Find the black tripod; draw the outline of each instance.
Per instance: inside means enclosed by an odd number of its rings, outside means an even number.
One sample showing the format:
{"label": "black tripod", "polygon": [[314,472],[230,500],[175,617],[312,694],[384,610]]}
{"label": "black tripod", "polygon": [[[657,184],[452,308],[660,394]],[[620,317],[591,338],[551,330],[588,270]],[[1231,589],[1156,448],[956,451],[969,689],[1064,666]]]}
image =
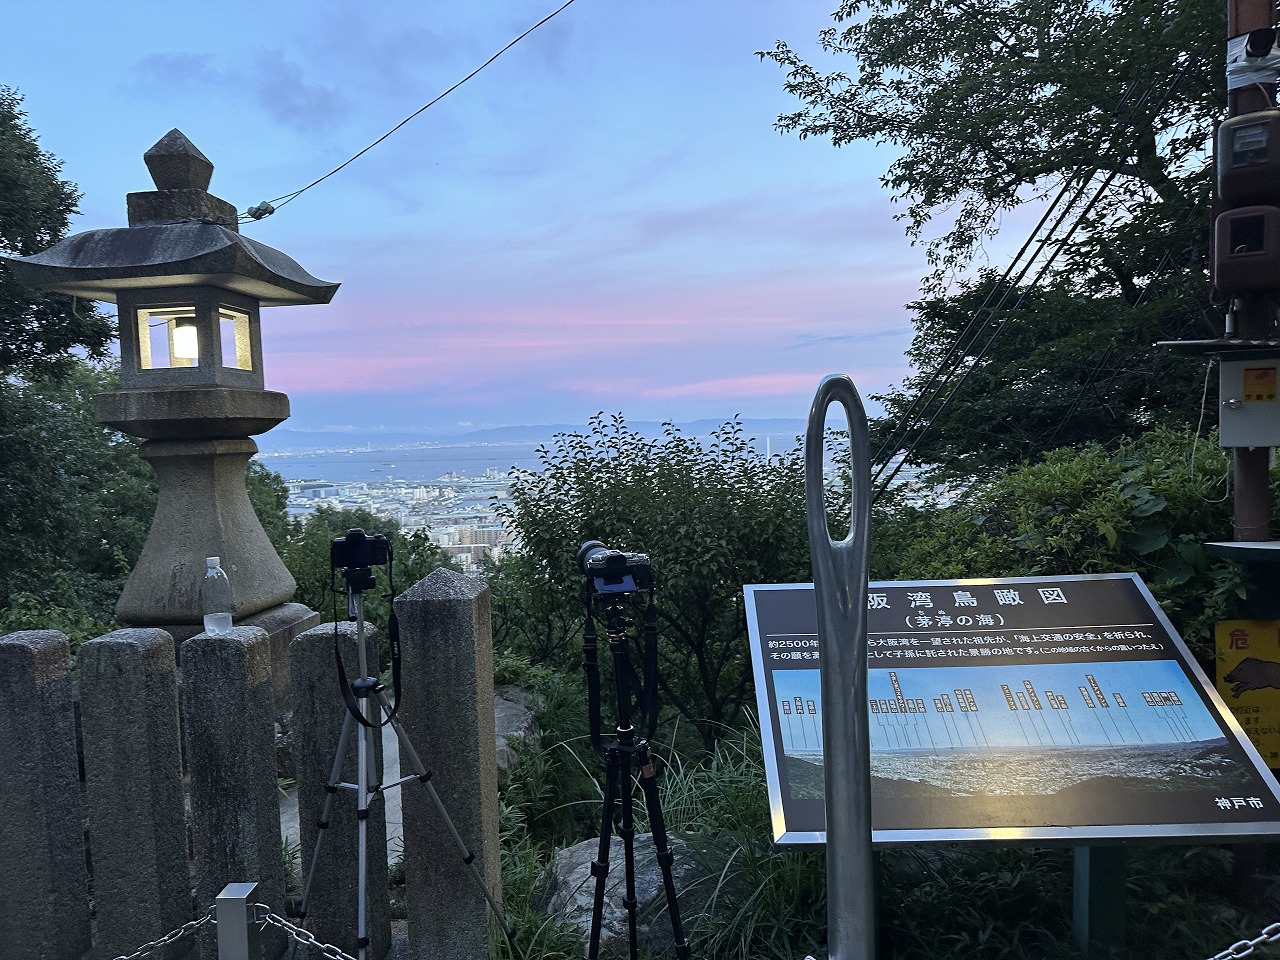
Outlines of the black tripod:
{"label": "black tripod", "polygon": [[[387,630],[390,636],[395,704],[388,702],[382,682],[370,674],[366,649],[363,592],[376,584],[368,566],[342,568],[342,575],[347,584],[349,616],[356,621],[359,678],[348,683],[337,638],[337,623],[335,618],[335,656],[339,682],[346,708],[332,767],[298,918],[305,919],[321,847],[329,825],[334,799],[339,789],[355,791],[357,808],[357,921],[356,942],[359,960],[365,960],[369,943],[367,873],[369,808],[372,801],[414,780],[421,782],[474,880],[486,899],[508,940],[513,934],[498,903],[474,864],[474,857],[461,836],[431,781],[433,774],[424,765],[397,716],[400,687],[400,659],[398,627],[393,618]],[[374,734],[389,723],[397,736],[402,756],[413,773],[384,785],[376,768]],[[357,736],[357,783],[343,782],[342,774],[352,733]]]}
{"label": "black tripod", "polygon": [[[592,579],[589,570],[585,594],[587,613],[584,628],[584,669],[587,675],[589,719],[593,747],[605,758],[606,773],[598,854],[591,866],[595,887],[587,960],[598,960],[612,832],[615,828],[623,843],[625,875],[624,907],[627,915],[630,959],[635,960],[638,955],[634,844],[634,780],[638,780],[642,790],[679,960],[689,960],[690,948],[684,937],[672,869],[673,860],[660,803],[649,740],[655,732],[657,717],[656,674],[656,611],[651,584],[648,590],[648,604],[644,616],[644,685],[638,683],[629,659],[623,603],[628,593],[607,589],[607,580]],[[592,614],[592,594],[604,597],[606,632],[613,663],[618,718],[615,740],[604,742],[601,732],[599,664],[597,658],[598,640]],[[644,736],[637,741],[632,719],[633,689],[644,726]]]}

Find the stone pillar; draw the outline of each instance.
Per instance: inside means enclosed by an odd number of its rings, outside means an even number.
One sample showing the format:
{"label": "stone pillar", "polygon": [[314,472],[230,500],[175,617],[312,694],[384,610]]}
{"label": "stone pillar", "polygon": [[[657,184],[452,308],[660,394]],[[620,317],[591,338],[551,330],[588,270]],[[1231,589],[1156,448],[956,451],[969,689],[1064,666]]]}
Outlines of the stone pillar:
{"label": "stone pillar", "polygon": [[[94,946],[101,957],[118,957],[182,925],[192,917],[181,764],[174,640],[160,629],[125,629],[86,642],[78,651],[84,757],[94,877]],[[179,960],[190,944],[174,944],[155,955],[162,960]]]}
{"label": "stone pillar", "polygon": [[[290,645],[294,707],[293,722],[303,880],[310,872],[327,792],[325,787],[331,775],[347,710],[338,685],[333,652],[336,625],[330,622],[302,633]],[[333,795],[327,828],[324,832],[303,924],[322,942],[333,944],[352,956],[357,956],[357,792],[343,789]],[[382,960],[390,946],[389,882],[387,861],[386,800],[380,797],[372,801],[367,822],[367,859],[369,958]],[[359,677],[355,623],[337,624],[339,640],[349,681]],[[356,785],[358,739],[365,729],[352,719],[340,780]],[[370,673],[378,673],[378,629],[367,623],[365,641]],[[378,778],[369,777],[370,787],[380,783],[382,767],[382,731],[378,729],[370,737]]]}
{"label": "stone pillar", "polygon": [[90,927],[81,796],[76,751],[73,686],[69,673],[70,646],[65,636],[57,631],[26,631],[0,636],[0,943],[6,960],[79,960],[90,947]]}
{"label": "stone pillar", "polygon": [[[285,881],[275,764],[271,663],[268,635],[259,628],[236,627],[225,638],[198,634],[181,646],[183,716],[192,813],[197,910],[210,905],[228,882],[258,882],[258,896],[278,915],[284,916]],[[284,938],[274,927],[264,931],[263,957],[272,960],[284,947]],[[200,939],[202,960],[215,960],[216,952],[211,935]]]}
{"label": "stone pillar", "polygon": [[[440,568],[404,592],[394,603],[402,631],[404,690],[401,715],[406,733],[433,777],[432,783],[491,891],[500,899],[500,877],[490,595],[484,582]],[[489,956],[489,908],[423,785],[405,784],[402,797],[409,941],[412,955],[425,960],[486,960]],[[402,749],[402,772],[411,769]]]}

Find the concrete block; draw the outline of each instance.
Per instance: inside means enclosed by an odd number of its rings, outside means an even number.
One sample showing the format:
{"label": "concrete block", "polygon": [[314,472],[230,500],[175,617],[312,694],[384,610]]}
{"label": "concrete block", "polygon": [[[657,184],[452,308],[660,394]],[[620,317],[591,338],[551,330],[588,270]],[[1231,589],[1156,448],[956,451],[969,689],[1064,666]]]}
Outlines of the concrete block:
{"label": "concrete block", "polygon": [[[230,882],[258,882],[258,895],[277,915],[285,915],[285,881],[274,751],[274,717],[269,639],[260,628],[235,627],[225,638],[198,634],[181,646],[183,719],[192,813],[196,900],[198,910],[212,904],[223,887]],[[275,928],[266,929],[263,938],[264,957],[270,960],[282,951],[285,939]],[[211,937],[200,937],[202,960],[215,960],[216,950]]]}

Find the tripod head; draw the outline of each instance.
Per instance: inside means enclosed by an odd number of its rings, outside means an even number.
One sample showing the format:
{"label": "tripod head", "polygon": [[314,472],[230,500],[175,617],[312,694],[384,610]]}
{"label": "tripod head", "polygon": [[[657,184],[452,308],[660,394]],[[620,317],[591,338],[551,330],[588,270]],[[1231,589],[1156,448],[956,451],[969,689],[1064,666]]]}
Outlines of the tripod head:
{"label": "tripod head", "polygon": [[361,528],[350,528],[345,536],[331,540],[330,559],[331,570],[341,569],[343,578],[347,583],[349,593],[361,593],[374,587],[376,583],[371,568],[375,566],[388,565],[390,561],[390,546],[386,537],[378,534],[369,535]]}
{"label": "tripod head", "polygon": [[[588,715],[592,745],[603,756],[605,747],[601,732],[600,685],[594,610],[602,607],[613,667],[618,740],[630,743],[635,735],[631,717],[638,714],[642,739],[650,739],[656,731],[658,713],[656,612],[653,575],[649,557],[644,554],[610,549],[599,541],[587,541],[578,551],[577,562],[585,577],[583,592],[586,615],[583,640],[584,664],[588,690]],[[647,604],[644,612],[641,651],[642,679],[631,663],[627,630],[630,623],[625,615],[630,601],[635,594],[647,594]]]}

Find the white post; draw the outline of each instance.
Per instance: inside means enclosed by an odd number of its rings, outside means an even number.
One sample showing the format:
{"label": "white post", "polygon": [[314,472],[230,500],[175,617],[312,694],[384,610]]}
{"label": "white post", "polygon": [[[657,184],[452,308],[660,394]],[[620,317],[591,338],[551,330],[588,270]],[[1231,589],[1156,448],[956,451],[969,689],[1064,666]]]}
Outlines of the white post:
{"label": "white post", "polygon": [[215,903],[216,909],[218,960],[261,960],[259,929],[254,921],[252,905],[250,900],[258,885],[252,882],[228,883],[217,897]]}

